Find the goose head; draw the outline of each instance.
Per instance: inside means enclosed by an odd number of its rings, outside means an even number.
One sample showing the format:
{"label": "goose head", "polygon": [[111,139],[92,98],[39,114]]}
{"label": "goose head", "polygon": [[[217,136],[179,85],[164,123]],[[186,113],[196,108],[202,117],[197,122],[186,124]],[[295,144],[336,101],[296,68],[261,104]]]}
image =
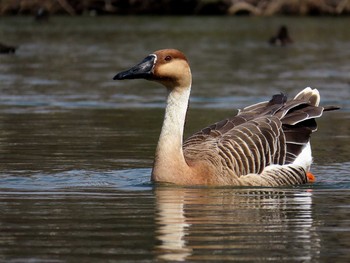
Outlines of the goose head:
{"label": "goose head", "polygon": [[149,55],[136,65],[129,69],[121,72],[116,75],[113,79],[115,80],[134,79],[144,79],[158,82],[162,84],[166,87],[171,90],[175,89],[190,88],[192,79],[189,65],[188,61],[184,54],[180,51],[175,49],[162,49],[164,50],[159,50]]}

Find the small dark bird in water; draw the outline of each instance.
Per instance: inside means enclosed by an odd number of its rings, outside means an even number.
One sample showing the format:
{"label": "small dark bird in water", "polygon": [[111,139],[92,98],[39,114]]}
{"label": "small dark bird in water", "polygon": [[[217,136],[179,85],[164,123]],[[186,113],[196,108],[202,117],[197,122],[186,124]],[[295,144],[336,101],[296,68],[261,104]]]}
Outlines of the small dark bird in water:
{"label": "small dark bird in water", "polygon": [[289,44],[293,43],[293,41],[290,37],[289,35],[288,28],[284,25],[280,27],[278,32],[277,35],[270,38],[269,43],[272,45],[281,46],[285,46]]}
{"label": "small dark bird in water", "polygon": [[15,52],[17,48],[17,47],[7,45],[0,43],[0,54],[11,54],[15,53]]}
{"label": "small dark bird in water", "polygon": [[36,13],[35,16],[35,21],[40,22],[47,22],[49,19],[49,12],[44,8],[39,8]]}

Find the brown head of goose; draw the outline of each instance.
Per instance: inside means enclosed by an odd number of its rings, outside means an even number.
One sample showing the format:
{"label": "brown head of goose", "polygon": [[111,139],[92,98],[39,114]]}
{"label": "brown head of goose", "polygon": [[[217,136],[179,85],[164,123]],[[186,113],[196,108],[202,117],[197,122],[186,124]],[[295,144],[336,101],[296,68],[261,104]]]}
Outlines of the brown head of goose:
{"label": "brown head of goose", "polygon": [[192,81],[191,71],[188,61],[183,53],[174,49],[165,49],[156,51],[148,56],[140,63],[128,70],[118,73],[113,79],[118,80],[143,78],[161,83],[168,89],[167,101],[164,119],[158,143],[151,177],[153,181],[172,183],[180,185],[203,185],[268,186],[295,185],[311,182],[313,178],[309,172],[312,161],[310,142],[310,134],[318,129],[314,118],[320,117],[325,110],[338,109],[334,107],[319,107],[320,95],[316,89],[306,88],[297,94],[293,99],[289,100],[282,94],[274,95],[270,101],[263,102],[249,106],[239,111],[237,115],[218,122],[194,134],[183,142],[183,134]]}

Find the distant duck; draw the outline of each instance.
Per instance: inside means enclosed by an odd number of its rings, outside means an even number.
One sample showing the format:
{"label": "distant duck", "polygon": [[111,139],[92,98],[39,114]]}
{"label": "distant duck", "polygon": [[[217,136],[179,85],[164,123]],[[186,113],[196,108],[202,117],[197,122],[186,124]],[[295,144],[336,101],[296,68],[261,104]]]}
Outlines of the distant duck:
{"label": "distant duck", "polygon": [[18,47],[6,45],[2,43],[0,43],[0,54],[14,54],[17,48]]}
{"label": "distant duck", "polygon": [[166,49],[157,51],[147,56],[142,62],[131,68],[116,75],[114,80],[135,79],[144,79],[154,81],[164,85],[168,92],[166,110],[160,137],[158,143],[152,174],[152,180],[156,182],[163,182],[181,185],[213,185],[220,186],[224,185],[243,186],[276,186],[304,184],[315,180],[314,176],[309,172],[312,161],[310,138],[311,134],[317,130],[316,118],[321,117],[323,112],[337,109],[337,107],[327,107],[319,106],[320,94],[316,89],[306,88],[301,91],[293,98],[289,100],[282,94],[274,95],[271,100],[252,105],[244,108],[235,116],[230,117],[205,128],[191,136],[183,142],[183,133],[192,82],[192,76],[188,60],[182,52],[172,49]]}
{"label": "distant duck", "polygon": [[277,35],[270,38],[269,43],[272,45],[281,46],[285,46],[289,44],[293,43],[293,41],[290,37],[289,35],[288,28],[284,25],[280,27],[278,32]]}
{"label": "distant duck", "polygon": [[36,13],[35,16],[35,21],[40,22],[47,22],[49,19],[49,12],[44,8],[39,8]]}

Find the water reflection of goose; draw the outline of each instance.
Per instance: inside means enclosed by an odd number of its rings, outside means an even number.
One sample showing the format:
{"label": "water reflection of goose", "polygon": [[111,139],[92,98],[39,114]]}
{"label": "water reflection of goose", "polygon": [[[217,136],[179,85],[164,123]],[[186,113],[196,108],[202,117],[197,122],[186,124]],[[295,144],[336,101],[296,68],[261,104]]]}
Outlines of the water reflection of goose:
{"label": "water reflection of goose", "polygon": [[167,88],[168,92],[166,111],[162,129],[157,148],[152,175],[152,180],[183,185],[237,185],[272,186],[302,184],[314,179],[308,171],[312,162],[311,150],[309,141],[311,133],[317,129],[315,118],[320,117],[323,111],[335,109],[319,107],[320,96],[316,89],[307,88],[298,93],[294,99],[287,101],[286,96],[282,94],[274,95],[270,101],[264,102],[247,107],[242,110],[235,116],[219,122],[204,129],[193,135],[183,143],[183,133],[192,80],[189,64],[184,54],[177,50],[170,49],[156,51],[145,58],[142,62],[130,69],[119,73],[113,78],[118,80],[143,78],[161,83]]}
{"label": "water reflection of goose", "polygon": [[[157,216],[156,220],[159,227],[157,231],[157,235],[161,242],[161,244],[156,247],[156,251],[159,251],[159,259],[170,260],[183,260],[192,253],[192,249],[186,247],[185,238],[186,233],[187,229],[190,225],[186,223],[186,219],[184,213],[184,196],[182,191],[176,191],[174,192],[170,191],[160,192],[161,198],[157,203]],[[169,192],[169,195],[165,194]]]}
{"label": "water reflection of goose", "polygon": [[267,257],[271,260],[279,261],[283,258],[292,261],[307,261],[318,257],[320,248],[320,240],[316,232],[317,222],[314,222],[312,211],[312,192],[304,191],[296,192],[292,190],[272,189],[218,189],[198,188],[156,187],[157,212],[156,221],[157,229],[156,233],[159,244],[154,248],[158,259],[174,261],[187,261],[196,260],[204,262],[211,259],[219,260],[237,260],[255,262]]}

